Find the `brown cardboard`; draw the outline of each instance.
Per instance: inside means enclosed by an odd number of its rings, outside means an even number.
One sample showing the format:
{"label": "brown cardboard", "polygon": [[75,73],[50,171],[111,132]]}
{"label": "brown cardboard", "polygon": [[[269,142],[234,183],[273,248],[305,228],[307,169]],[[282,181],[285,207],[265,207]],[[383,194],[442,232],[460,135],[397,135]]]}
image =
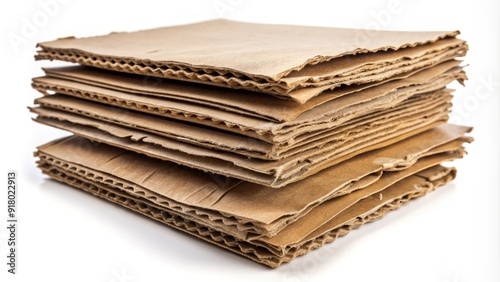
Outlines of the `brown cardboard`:
{"label": "brown cardboard", "polygon": [[[377,86],[382,83],[374,83],[367,85],[357,85],[349,87],[343,87],[327,92],[310,100],[304,104],[298,104],[289,100],[278,100],[268,95],[253,92],[192,84],[178,81],[126,74],[81,66],[44,69],[48,77],[72,81],[137,95],[161,97],[168,101],[170,99],[203,105],[249,116],[253,116],[277,122],[291,121],[304,112],[324,103],[342,96],[353,94],[362,90]],[[371,91],[375,93],[387,93],[394,89],[428,83],[435,80],[439,77],[450,76],[462,80],[466,77],[462,73],[449,71],[461,63],[456,60],[450,60],[438,65],[403,76],[396,76],[392,78],[398,82],[387,85],[383,88],[379,87]],[[37,85],[38,79],[34,79],[34,85]],[[45,92],[42,88],[38,87],[41,92]],[[392,80],[388,79],[384,83]]]}
{"label": "brown cardboard", "polygon": [[[146,115],[139,112],[118,109],[98,103],[89,102],[67,96],[53,95],[40,98],[34,101],[45,108],[56,109],[96,119],[155,134],[172,139],[209,148],[238,153],[249,157],[272,160],[277,160],[290,157],[298,153],[324,146],[329,143],[335,142],[337,147],[344,143],[342,134],[354,135],[353,129],[362,128],[371,124],[395,122],[403,122],[406,117],[425,112],[425,116],[431,116],[436,113],[445,113],[443,105],[450,102],[451,96],[446,93],[429,93],[425,95],[420,95],[404,101],[396,106],[387,110],[351,119],[334,128],[304,134],[294,139],[289,139],[287,144],[271,145],[262,141],[226,132],[217,131],[156,116]],[[50,115],[50,110],[46,109],[42,116],[54,118],[57,113]],[[70,117],[65,119],[71,121]],[[39,109],[38,114],[42,114]]]}
{"label": "brown cardboard", "polygon": [[[344,235],[354,228],[356,228],[363,223],[368,222],[379,217],[388,211],[398,207],[401,204],[417,196],[421,196],[452,179],[454,175],[454,170],[447,169],[440,167],[436,167],[429,170],[434,171],[432,182],[424,182],[421,177],[411,177],[417,183],[412,183],[407,180],[402,183],[398,183],[385,191],[386,195],[394,197],[399,192],[401,197],[394,199],[391,203],[384,205],[373,213],[364,211],[364,215],[360,215],[353,218],[356,209],[366,210],[371,208],[372,210],[376,209],[377,199],[380,199],[378,195],[364,200],[359,204],[340,216],[336,219],[337,225],[344,223],[346,224],[333,229],[328,232],[312,240],[306,241],[299,245],[291,247],[285,254],[275,254],[253,241],[238,240],[224,232],[220,232],[208,226],[192,221],[188,216],[179,214],[175,212],[166,212],[150,203],[126,194],[122,194],[116,190],[103,189],[106,185],[93,184],[83,181],[77,177],[74,177],[70,174],[60,173],[52,169],[46,173],[58,180],[66,182],[77,187],[83,182],[82,186],[99,196],[104,196],[113,199],[117,202],[126,202],[128,206],[135,206],[139,212],[145,215],[156,219],[168,224],[169,220],[165,221],[163,220],[173,218],[181,219],[176,222],[188,222],[192,231],[201,231],[220,242],[219,246],[227,248],[230,247],[234,251],[258,262],[273,267],[278,267],[281,263],[290,261],[297,256],[302,255],[313,249],[320,247],[323,244],[333,240],[337,237]],[[410,193],[410,188],[417,189],[417,193]],[[346,221],[350,216],[352,220]],[[401,187],[403,183],[406,187]]]}
{"label": "brown cardboard", "polygon": [[[464,139],[451,142],[433,149],[418,159],[415,163],[402,168],[397,172],[381,172],[374,177],[364,177],[356,180],[348,186],[340,189],[321,202],[309,204],[306,209],[293,217],[283,218],[268,225],[262,230],[257,222],[247,222],[243,224],[233,221],[231,217],[224,216],[215,211],[197,208],[177,202],[160,195],[155,195],[145,188],[139,189],[136,184],[80,165],[59,160],[42,153],[38,153],[44,169],[48,170],[49,165],[52,169],[69,170],[79,173],[74,177],[82,177],[106,184],[112,184],[126,192],[134,191],[141,197],[151,200],[167,208],[173,207],[177,212],[189,213],[192,220],[205,224],[209,224],[214,228],[225,232],[242,240],[258,240],[264,242],[268,248],[276,248],[269,245],[284,244],[290,244],[305,237],[327,222],[333,217],[362,199],[378,193],[390,185],[408,176],[444,161],[449,161],[462,156],[464,152],[460,145],[468,139]],[[232,189],[239,184],[233,183],[224,187],[220,187],[223,193],[228,193],[227,187]],[[239,205],[245,205],[244,196],[238,199]],[[348,192],[349,196],[338,197]],[[283,243],[285,239],[288,243]]]}
{"label": "brown cardboard", "polygon": [[[398,170],[409,168],[420,159],[447,152],[452,155],[445,154],[438,157],[437,162],[462,156],[459,149],[463,142],[470,142],[471,138],[461,138],[470,128],[454,126],[448,124],[430,130],[387,147],[360,155],[301,181],[290,185],[283,189],[276,189],[208,174],[182,166],[178,166],[99,143],[93,143],[77,137],[55,141],[40,147],[40,153],[51,158],[61,159],[66,166],[79,167],[76,171],[98,168],[102,175],[92,174],[105,183],[116,183],[105,179],[120,178],[129,183],[132,190],[149,198],[155,197],[160,201],[173,201],[196,208],[216,211],[225,216],[236,219],[241,224],[251,223],[260,228],[254,229],[262,233],[266,230],[270,234],[277,228],[283,227],[283,223],[293,221],[307,213],[313,207],[347,190],[360,190],[364,186],[358,185],[365,176],[372,183],[380,179],[380,172]],[[437,163],[428,159],[420,169]],[[454,154],[458,149],[459,155]]]}
{"label": "brown cardboard", "polygon": [[[454,38],[459,32],[402,32],[380,31],[377,37],[362,43],[357,41],[362,30],[276,25],[254,24],[216,20],[197,24],[127,33],[114,33],[104,36],[76,39],[72,37],[39,44],[37,59],[64,60],[119,71],[157,76],[234,88],[239,88],[292,98],[302,103],[319,93],[305,97],[289,95],[292,90],[304,87],[328,85],[332,88],[343,85],[359,84],[380,81],[396,75],[465,55],[467,48],[466,42]],[[355,57],[353,64],[346,64],[345,57]]]}
{"label": "brown cardboard", "polygon": [[33,79],[32,86],[45,96],[35,100],[37,106],[29,109],[37,115],[35,121],[71,132],[76,135],[41,145],[35,154],[39,168],[50,177],[101,197],[270,267],[276,267],[336,239],[365,223],[379,218],[410,200],[422,196],[453,179],[457,171],[440,165],[465,156],[464,144],[473,141],[466,135],[472,128],[446,124],[451,106],[452,90],[445,87],[455,80],[461,83],[467,78],[457,58],[464,56],[468,50],[468,43],[456,37],[460,32],[404,32],[380,31],[375,38],[360,41],[363,30],[241,23],[222,20],[189,25],[77,39],[73,37],[38,44],[36,59],[58,60],[78,63],[83,66],[45,69],[46,76]]}
{"label": "brown cardboard", "polygon": [[[101,183],[91,181],[74,173],[70,170],[67,170],[68,166],[54,167],[41,158],[40,166],[44,172],[57,179],[78,187],[115,202],[128,203],[126,206],[130,207],[135,206],[137,211],[168,224],[173,224],[172,218],[177,218],[179,222],[190,222],[191,231],[198,231],[205,230],[203,238],[217,241],[219,245],[237,252],[258,262],[274,267],[279,265],[320,246],[325,243],[333,240],[340,235],[344,235],[349,231],[363,223],[379,217],[389,210],[396,208],[401,204],[414,197],[421,196],[452,179],[454,175],[454,170],[441,167],[433,167],[424,171],[423,176],[413,176],[405,177],[377,193],[359,200],[314,231],[298,243],[287,243],[277,250],[276,237],[247,240],[237,239],[223,231],[219,231],[212,226],[194,221],[192,216],[174,211],[165,209],[146,199],[130,193],[120,192],[119,186],[110,186],[105,183],[113,183],[108,181]],[[91,150],[86,157],[97,152]],[[174,224],[178,228],[183,224]],[[329,203],[335,206],[335,201]],[[383,193],[382,199],[378,194]],[[281,231],[286,233],[287,229]],[[197,232],[199,237],[201,232]],[[417,171],[416,175],[420,175]]]}
{"label": "brown cardboard", "polygon": [[461,80],[465,78],[460,68],[452,68],[448,65],[444,67],[445,73],[430,81],[421,80],[412,84],[413,78],[410,79],[410,84],[406,83],[391,82],[359,92],[354,95],[347,95],[319,105],[303,113],[293,120],[288,122],[272,122],[252,116],[248,116],[182,101],[167,100],[156,97],[131,94],[60,79],[47,77],[34,79],[33,87],[43,92],[50,90],[59,93],[139,111],[204,125],[240,134],[265,141],[269,143],[293,143],[295,138],[302,134],[333,127],[347,121],[352,118],[372,111],[386,109],[414,95],[437,90],[456,79]]}
{"label": "brown cardboard", "polygon": [[313,86],[305,84],[304,88],[301,88],[287,93],[293,100],[301,103],[305,103],[310,99],[329,90],[333,90],[342,86],[359,85],[381,81],[385,81],[395,76],[402,75],[436,65],[453,59],[459,56],[468,48],[464,46],[456,50],[450,50],[434,58],[428,60],[424,60],[409,66],[403,66],[406,62],[388,66],[390,67],[383,67],[372,70],[372,72],[383,72],[383,75],[377,73],[375,74],[358,74],[354,77],[344,77],[322,82],[321,85],[315,88],[305,88],[308,87],[313,87]]}
{"label": "brown cardboard", "polygon": [[[390,144],[404,138],[402,134],[413,135],[440,120],[446,119],[449,103],[446,103],[430,112],[426,111],[407,117],[400,117],[397,124],[386,124],[382,122],[377,126],[368,127],[364,126],[357,132],[350,130],[351,135],[349,139],[339,144],[327,145],[298,153],[293,158],[280,160],[272,162],[248,158],[237,154],[226,152],[219,152],[140,131],[73,114],[44,109],[38,111],[42,116],[37,117],[36,121],[66,130],[87,138],[136,151],[148,155],[196,168],[241,179],[252,182],[278,188],[299,180],[341,161],[346,155],[358,154],[371,149]],[[336,147],[335,151],[331,147]]]}

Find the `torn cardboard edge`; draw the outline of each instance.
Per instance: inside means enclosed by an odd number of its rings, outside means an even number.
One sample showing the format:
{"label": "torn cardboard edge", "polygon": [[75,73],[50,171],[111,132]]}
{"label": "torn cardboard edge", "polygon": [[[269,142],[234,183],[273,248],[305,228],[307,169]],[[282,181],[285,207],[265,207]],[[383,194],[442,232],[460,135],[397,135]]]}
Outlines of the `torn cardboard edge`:
{"label": "torn cardboard edge", "polygon": [[425,179],[426,183],[422,182],[417,185],[407,185],[413,188],[413,191],[406,191],[399,195],[392,195],[392,201],[387,201],[383,204],[374,205],[372,197],[371,202],[365,201],[362,206],[366,211],[363,215],[357,216],[349,216],[352,211],[344,216],[351,219],[321,235],[298,246],[293,247],[283,256],[279,256],[259,253],[260,246],[255,247],[250,243],[238,240],[231,236],[214,230],[211,227],[202,225],[183,218],[182,216],[175,215],[159,210],[140,200],[132,199],[95,187],[92,183],[84,183],[56,171],[45,172],[55,179],[86,191],[119,204],[154,219],[181,230],[219,246],[234,252],[257,262],[274,268],[279,266],[283,263],[291,261],[298,256],[303,255],[314,249],[320,247],[326,243],[334,241],[337,237],[345,235],[354,229],[367,222],[372,221],[381,217],[389,211],[397,208],[404,203],[414,198],[422,196],[451,180],[454,176],[454,170],[450,170],[448,175],[444,175],[439,179],[432,181]]}
{"label": "torn cardboard edge", "polygon": [[[142,137],[136,134],[131,138],[135,140],[143,139],[148,134],[152,134],[201,147],[239,154],[248,157],[266,160],[283,160],[311,149],[324,148],[335,148],[327,144],[333,144],[337,147],[346,142],[345,136],[351,136],[351,139],[364,136],[374,128],[383,129],[383,124],[408,122],[408,118],[414,118],[418,114],[429,117],[439,113],[446,113],[446,108],[450,106],[451,95],[446,92],[415,96],[402,102],[396,106],[384,111],[377,112],[351,119],[341,123],[341,126],[304,134],[297,139],[293,145],[272,145],[252,138],[230,133],[197,126],[138,112],[118,109],[101,104],[57,94],[36,99],[35,103],[42,107],[30,109],[41,117],[55,118],[76,123],[79,119],[81,124],[98,126],[92,119],[144,132]],[[89,118],[83,119],[78,116]],[[363,132],[359,135],[361,128]]]}
{"label": "torn cardboard edge", "polygon": [[[376,82],[384,81],[396,76],[404,75],[430,67],[465,55],[468,47],[465,45],[457,49],[451,49],[433,58],[420,60],[413,64],[409,64],[405,61],[398,66],[392,66],[376,68],[370,73],[363,73],[357,74],[352,77],[346,77],[342,76],[331,81],[323,81],[319,86],[305,85],[293,91],[279,94],[281,88],[275,86],[261,85],[254,83],[241,83],[226,85],[221,85],[212,82],[218,80],[215,78],[206,78],[208,85],[228,87],[234,89],[241,89],[270,94],[274,93],[278,98],[290,98],[296,102],[303,104],[315,97],[329,90],[333,90],[342,86],[359,85]],[[85,62],[74,60],[74,62],[78,62],[85,65]],[[193,75],[186,76],[193,78]],[[136,73],[139,74],[148,74],[146,73]]]}
{"label": "torn cardboard edge", "polygon": [[356,116],[391,107],[414,95],[418,95],[442,90],[445,85],[460,77],[464,73],[460,70],[458,73],[454,72],[448,77],[444,77],[432,82],[424,84],[397,90],[391,87],[386,88],[384,92],[358,92],[356,96],[349,97],[349,95],[319,106],[305,113],[292,122],[282,123],[273,123],[250,117],[199,106],[188,103],[166,101],[160,98],[139,96],[97,88],[91,91],[90,86],[82,85],[75,87],[69,85],[63,86],[67,82],[48,78],[36,78],[33,85],[37,90],[44,92],[50,90],[58,93],[105,104],[152,114],[198,124],[232,132],[254,138],[270,143],[293,143],[294,138],[306,133],[336,126]]}
{"label": "torn cardboard edge", "polygon": [[[393,89],[427,83],[436,79],[440,76],[451,71],[459,66],[460,61],[450,60],[435,66],[429,67],[406,74],[393,77],[383,82],[347,87],[342,87],[335,90],[326,92],[310,100],[304,104],[299,104],[289,100],[277,99],[267,95],[253,92],[201,85],[166,79],[129,74],[82,66],[77,66],[54,68],[45,68],[46,77],[59,79],[137,95],[151,96],[167,100],[185,101],[244,115],[258,117],[275,122],[291,121],[304,112],[322,104],[346,95],[353,95],[360,91],[375,88],[371,91],[382,92],[387,90],[377,90],[381,84],[393,81]],[[455,77],[460,81],[466,79],[465,74]],[[35,86],[41,78],[35,78],[33,82]],[[45,95],[48,94],[41,88],[36,88]]]}
{"label": "torn cardboard edge", "polygon": [[[192,207],[157,194],[139,185],[100,171],[58,159],[40,152],[37,153],[39,165],[45,170],[54,169],[70,171],[78,178],[88,179],[96,182],[115,187],[125,193],[135,194],[140,198],[150,201],[163,208],[184,214],[197,222],[212,224],[215,229],[222,231],[239,239],[250,241],[259,240],[265,242],[269,240],[275,244],[285,245],[300,241],[339,213],[348,208],[360,200],[378,193],[395,182],[445,161],[450,161],[463,156],[464,151],[461,146],[463,141],[456,140],[448,144],[440,146],[419,157],[415,163],[411,163],[406,167],[399,167],[397,172],[380,171],[376,178],[365,180],[369,175],[354,180],[348,185],[336,189],[332,188],[330,195],[321,202],[311,203],[299,214],[292,217],[282,218],[277,222],[265,226],[265,230],[259,231],[259,224],[253,223],[255,227],[251,228],[250,222],[243,224],[239,221],[232,221],[238,216],[232,215],[224,215],[215,210]],[[239,201],[240,205],[246,203],[243,196]],[[231,185],[230,189],[234,189],[235,185]],[[258,212],[266,212],[262,210]]]}
{"label": "torn cardboard edge", "polygon": [[[363,140],[352,141],[353,145],[349,147],[344,146],[334,152],[330,152],[325,148],[326,155],[318,155],[316,150],[315,156],[305,156],[307,161],[297,162],[297,158],[292,159],[280,166],[276,166],[272,163],[246,159],[229,153],[222,154],[180,142],[175,142],[175,148],[167,148],[165,141],[174,144],[173,140],[163,139],[150,135],[146,138],[130,139],[131,130],[107,124],[105,130],[102,123],[99,130],[91,126],[71,123],[43,117],[37,117],[35,121],[58,128],[63,129],[87,138],[141,153],[150,156],[170,161],[190,167],[238,178],[244,180],[276,188],[280,188],[306,177],[355,155],[391,144],[404,138],[418,133],[431,127],[441,117],[437,116],[424,119],[418,119],[405,126],[401,125],[392,126],[390,131],[384,132],[376,131],[374,136],[368,136]],[[327,158],[332,155],[336,157]],[[140,134],[135,136],[144,136]]]}
{"label": "torn cardboard edge", "polygon": [[[331,198],[343,187],[352,189],[355,183],[365,177],[376,174],[382,170],[386,171],[411,167],[421,158],[432,155],[459,149],[464,141],[469,143],[472,139],[461,137],[471,129],[447,124],[431,130],[388,147],[360,155],[311,177],[288,186],[284,189],[274,189],[246,182],[242,182],[205,173],[151,158],[100,143],[91,143],[87,140],[77,137],[61,139],[39,147],[39,151],[51,156],[64,159],[66,163],[80,164],[87,167],[97,167],[110,175],[122,178],[138,188],[142,186],[158,197],[165,194],[171,200],[202,209],[215,210],[228,217],[237,219],[241,224],[256,223],[260,222],[270,224],[279,220],[284,220],[290,223],[290,219],[307,211],[312,207]],[[137,164],[132,172],[128,168],[130,163]],[[238,205],[231,204],[231,201],[238,201]],[[303,187],[315,187],[304,191]],[[255,213],[255,209],[260,209],[262,213]],[[278,197],[284,201],[275,202]],[[280,212],[272,212],[276,208]],[[247,199],[243,203],[240,199]],[[179,190],[180,185],[183,189]]]}
{"label": "torn cardboard edge", "polygon": [[[338,224],[338,221],[337,216],[348,211],[352,211],[354,205],[367,201],[367,199],[375,197],[382,201],[380,194],[383,193],[387,195],[387,190],[391,188],[395,183],[408,181],[408,179],[414,178],[413,173],[391,183],[383,183],[378,193],[373,194],[369,194],[364,197],[357,199],[343,209],[339,211],[341,213],[334,213],[328,218],[321,221],[316,225],[307,227],[309,231],[300,237],[294,236],[297,228],[290,230],[288,226],[275,237],[267,238],[267,237],[247,239],[240,239],[265,248],[275,255],[283,256],[292,247],[307,239],[317,237],[313,233],[320,234],[324,233],[320,229],[327,230],[331,227],[332,220],[337,221],[335,224]],[[216,230],[227,234],[233,236],[225,226],[211,220],[204,220],[204,218],[173,210],[167,208],[165,211],[177,214],[201,224],[208,225]],[[116,187],[111,186],[109,180],[105,182],[94,182],[95,185],[103,187],[104,186],[108,187],[123,195],[128,195],[129,193]],[[86,178],[68,171],[67,173],[72,175],[72,177],[85,181],[89,180],[92,181],[95,177]],[[435,172],[433,178],[438,180],[441,176],[449,173],[449,169],[443,168],[438,176]],[[41,162],[41,167],[44,171],[55,170],[59,169]],[[309,213],[306,218],[302,218],[292,224],[307,222],[307,218],[311,218]],[[326,204],[329,208],[336,203],[328,202]],[[88,175],[93,175],[92,170],[89,170]],[[423,171],[433,170],[434,166]],[[328,208],[324,205],[321,205],[320,208]],[[140,195],[134,194],[130,194],[134,196],[139,196],[140,201]],[[310,213],[316,213],[316,208]],[[147,198],[142,201],[149,201]],[[237,240],[242,237],[236,237]],[[295,239],[290,239],[290,236]],[[162,209],[161,207],[157,206],[158,208]]]}
{"label": "torn cardboard edge", "polygon": [[[362,45],[352,41],[356,30],[291,26],[263,25],[218,21],[211,21],[201,24],[142,31],[131,33],[115,33],[105,36],[80,39],[68,38],[38,44],[42,49],[38,51],[37,59],[59,59],[124,71],[163,76],[175,74],[177,79],[197,80],[203,83],[229,84],[232,88],[241,87],[242,80],[251,85],[262,81],[272,83],[293,72],[298,74],[305,66],[329,64],[335,66],[335,59],[348,55],[367,56],[380,53],[384,54],[397,53],[398,49],[405,51],[415,48],[431,48],[425,54],[431,52],[433,44],[438,46],[441,41],[453,41],[458,32],[383,32],[377,36],[377,40],[369,40]],[[242,45],[241,42],[252,42],[256,40],[263,40],[262,36],[275,32],[274,37],[267,37],[263,45],[261,41]],[[211,34],[210,40],[204,39],[202,44],[205,48],[201,49],[194,43],[206,37],[206,33]],[[146,48],[157,48],[154,53],[138,51]],[[291,36],[298,30],[308,30],[300,33],[301,36]],[[301,42],[300,49],[295,48],[298,37]],[[116,44],[122,40],[126,40],[128,44]],[[238,33],[245,29],[245,37]],[[174,34],[176,41],[168,40]],[[332,44],[331,38],[342,38],[342,40],[334,40]],[[202,63],[197,68],[195,61]],[[229,66],[220,68],[220,63]],[[188,37],[189,44],[183,44]],[[167,40],[169,44],[164,44],[163,40]],[[257,87],[253,90],[263,91]],[[349,46],[348,42],[355,43]]]}

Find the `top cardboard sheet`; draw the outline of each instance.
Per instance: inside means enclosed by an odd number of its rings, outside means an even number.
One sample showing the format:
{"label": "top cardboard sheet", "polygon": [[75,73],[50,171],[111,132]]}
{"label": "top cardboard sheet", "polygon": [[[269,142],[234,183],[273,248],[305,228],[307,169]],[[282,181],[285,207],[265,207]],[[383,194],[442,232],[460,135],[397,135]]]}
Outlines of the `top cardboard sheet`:
{"label": "top cardboard sheet", "polygon": [[[123,32],[88,38],[64,38],[49,42],[40,43],[37,59],[63,60],[117,71],[157,76],[227,87],[251,90],[294,99],[302,104],[322,91],[344,85],[359,84],[377,81],[464,55],[467,50],[465,42],[454,37],[460,32],[412,32],[378,31],[377,37],[368,37],[365,30],[242,23],[223,20],[216,20],[194,24],[127,33]],[[295,95],[294,90],[322,88],[314,93]]]}

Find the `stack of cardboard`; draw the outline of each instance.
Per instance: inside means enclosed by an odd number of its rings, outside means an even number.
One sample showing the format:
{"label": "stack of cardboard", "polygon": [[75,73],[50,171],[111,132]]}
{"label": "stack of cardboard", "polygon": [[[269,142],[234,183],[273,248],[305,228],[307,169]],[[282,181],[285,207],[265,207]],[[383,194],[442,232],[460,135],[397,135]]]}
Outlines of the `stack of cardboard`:
{"label": "stack of cardboard", "polygon": [[33,87],[44,94],[32,109],[38,122],[72,132],[73,136],[51,142],[37,148],[38,165],[48,176],[89,192],[266,265],[275,267],[337,238],[362,224],[376,219],[411,199],[421,196],[453,179],[456,170],[439,165],[464,156],[463,143],[472,141],[466,134],[471,128],[446,124],[451,105],[452,91],[445,86],[454,81],[462,82],[467,78],[457,58],[464,56],[468,48],[466,42],[455,37],[459,32],[381,32],[359,45],[361,30],[242,23],[218,20],[197,24],[86,38],[65,38],[39,44],[38,59],[78,62],[79,66],[45,69],[45,76],[33,79]]}

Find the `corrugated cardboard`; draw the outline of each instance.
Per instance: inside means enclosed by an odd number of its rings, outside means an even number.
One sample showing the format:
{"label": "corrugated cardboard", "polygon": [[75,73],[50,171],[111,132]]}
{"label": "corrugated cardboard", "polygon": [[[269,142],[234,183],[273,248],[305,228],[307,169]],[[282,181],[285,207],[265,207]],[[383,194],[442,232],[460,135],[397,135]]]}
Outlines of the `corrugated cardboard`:
{"label": "corrugated cardboard", "polygon": [[432,180],[425,179],[419,175],[405,179],[384,190],[386,200],[381,203],[379,195],[365,199],[342,214],[332,221],[331,225],[339,226],[319,236],[292,247],[283,255],[277,255],[258,244],[236,239],[232,236],[191,220],[187,217],[174,212],[166,212],[147,201],[126,194],[102,185],[82,180],[77,177],[53,169],[45,172],[55,179],[62,181],[124,206],[149,217],[186,232],[258,262],[271,267],[276,267],[295,258],[334,240],[338,237],[346,234],[363,224],[379,218],[389,211],[397,208],[402,204],[414,198],[421,196],[453,179],[455,171],[441,167],[437,167],[427,170],[424,174],[432,176]]}
{"label": "corrugated cardboard", "polygon": [[[207,194],[200,190],[208,187],[200,182],[210,179],[193,171],[190,182],[181,176],[187,168],[167,165],[171,173],[161,172],[161,166],[155,165],[156,170],[147,175],[134,170],[144,168],[143,164],[150,166],[156,162],[141,156],[102,144],[81,145],[86,141],[78,138],[64,139],[39,147],[40,166],[45,172],[55,178],[119,203],[170,225],[177,219],[177,228],[190,226],[190,233],[227,248],[261,263],[275,267],[324,244],[367,221],[375,219],[413,197],[420,196],[453,178],[455,170],[432,166],[442,161],[451,160],[462,155],[460,144],[468,139],[457,140],[468,129],[459,127],[446,126],[426,132],[437,139],[430,139],[427,146],[406,140],[400,144],[407,156],[398,160],[396,156],[402,152],[396,148],[386,149],[395,155],[384,155],[380,149],[374,156],[378,156],[371,163],[380,165],[383,170],[403,170],[399,172],[384,172],[376,181],[346,195],[322,202],[291,224],[288,220],[275,236],[242,238],[228,233],[231,219],[235,215],[227,212],[227,208],[241,213],[240,207],[252,209],[252,216],[267,216],[265,209],[274,210],[276,205],[254,205],[251,198],[269,201],[268,195],[253,191],[233,198],[229,196],[240,185],[230,181],[225,185],[208,185],[211,191]],[[158,195],[165,197],[169,193],[168,199],[176,198],[178,203],[196,202],[198,206],[209,198],[210,210],[220,212],[220,216],[225,216],[227,221],[222,224],[211,224],[219,221],[209,217],[200,210],[191,213],[170,202],[166,205]],[[153,179],[159,177],[168,177],[169,181],[161,180],[162,184],[175,184],[176,188],[170,192],[163,187],[159,190],[145,188],[161,183]],[[121,176],[126,182],[135,177],[139,177],[133,188],[142,187],[138,190],[127,189],[120,180]],[[358,160],[365,163],[364,169],[370,164],[370,156],[364,156]],[[326,186],[336,179],[323,176],[321,182]],[[350,175],[360,175],[350,180],[355,182],[365,173],[357,171]],[[274,194],[283,191],[263,187]],[[301,181],[301,185],[308,185],[307,181],[317,176]],[[304,198],[296,197],[295,201],[304,202]],[[293,201],[288,201],[288,207],[295,206]],[[189,187],[196,188],[198,192],[189,191]],[[79,161],[80,165],[72,163],[71,159]],[[119,164],[120,160],[126,162],[126,166]],[[217,208],[226,204],[226,210]],[[286,194],[293,196],[293,189]],[[305,192],[303,188],[295,191]],[[66,154],[69,150],[74,154]],[[219,199],[213,198],[214,193]],[[436,152],[431,152],[433,146]],[[211,177],[210,183],[215,183]],[[248,186],[245,191],[250,192]],[[408,176],[414,174],[419,176]]]}
{"label": "corrugated cardboard", "polygon": [[[385,94],[395,89],[432,82],[438,78],[451,77],[461,81],[466,78],[463,72],[450,71],[459,65],[461,61],[451,60],[435,66],[412,72],[406,75],[400,75],[381,82],[337,88],[315,97],[304,104],[299,104],[290,100],[278,100],[268,95],[253,92],[188,83],[173,80],[114,72],[95,68],[80,66],[44,69],[47,77],[61,79],[137,95],[160,97],[166,100],[184,101],[249,116],[254,116],[276,122],[291,121],[304,112],[324,103],[346,95],[355,94],[360,91],[392,81],[397,81],[397,83],[386,84],[386,87],[373,89],[373,93]],[[35,78],[33,84],[36,89],[47,95],[45,88],[47,84],[39,83],[39,79]]]}
{"label": "corrugated cardboard", "polygon": [[183,101],[167,100],[163,98],[132,94],[65,80],[47,77],[34,79],[33,87],[43,92],[50,91],[107,104],[167,117],[229,131],[275,144],[285,143],[284,145],[294,143],[294,139],[303,134],[336,126],[357,116],[377,110],[386,109],[411,96],[439,89],[456,79],[461,80],[465,78],[464,73],[458,68],[452,68],[434,79],[429,81],[425,80],[415,81],[413,77],[405,83],[389,83],[358,92],[353,95],[347,95],[317,106],[301,114],[296,118],[288,122],[272,122],[264,119]]}
{"label": "corrugated cardboard", "polygon": [[[310,203],[307,208],[293,216],[285,216],[270,224],[262,225],[262,223],[249,221],[242,222],[234,220],[231,214],[220,213],[212,208],[206,209],[186,205],[167,198],[160,194],[156,194],[145,188],[138,187],[138,185],[109,174],[98,171],[89,171],[88,167],[59,160],[42,153],[38,154],[45,170],[52,169],[64,170],[68,169],[83,177],[107,184],[112,184],[119,187],[125,191],[133,191],[153,201],[166,208],[172,208],[178,212],[189,214],[191,219],[201,223],[210,225],[217,230],[221,230],[239,239],[263,242],[270,242],[275,245],[295,243],[308,235],[342,211],[354,204],[361,199],[379,192],[389,185],[417,172],[442,162],[452,160],[463,155],[461,145],[464,140],[458,140],[431,150],[421,157],[413,164],[396,173],[386,171],[369,175],[353,181],[348,185],[332,193],[320,202]],[[247,205],[245,197],[238,198],[238,205]],[[234,189],[236,184],[228,185],[229,189]],[[221,187],[222,192],[227,193],[227,188]],[[267,248],[275,249],[266,243]],[[214,193],[220,195],[219,191]],[[348,194],[348,196],[339,197]]]}
{"label": "corrugated cardboard", "polygon": [[[282,189],[272,188],[205,173],[159,160],[146,157],[133,152],[90,141],[77,137],[55,141],[40,147],[38,155],[42,161],[53,166],[61,166],[74,172],[110,184],[117,185],[130,192],[137,193],[149,199],[156,199],[157,203],[166,207],[187,206],[191,208],[178,210],[184,212],[195,209],[209,213],[211,219],[224,218],[225,225],[237,225],[237,230],[244,231],[241,238],[249,238],[249,232],[271,236],[288,224],[302,217],[324,201],[356,190],[367,191],[366,187],[380,180],[386,171],[410,169],[402,173],[413,173],[444,161],[460,157],[463,153],[461,144],[472,140],[462,136],[471,129],[447,124],[430,130],[387,147],[360,155]],[[96,170],[88,176],[87,169]],[[421,164],[412,167],[419,159]],[[396,176],[392,181],[399,180]],[[376,192],[378,188],[370,192]]]}
{"label": "corrugated cardboard", "polygon": [[[345,137],[341,134],[354,136],[354,131],[363,128],[363,134],[367,133],[366,129],[390,123],[401,123],[408,117],[414,118],[419,113],[425,112],[426,117],[438,113],[446,113],[443,109],[452,97],[447,93],[436,92],[419,95],[404,101],[392,108],[356,117],[342,123],[338,126],[303,134],[285,144],[277,144],[273,145],[259,140],[231,133],[211,129],[156,116],[143,114],[139,112],[116,109],[104,104],[89,102],[67,96],[62,96],[58,94],[36,99],[35,103],[49,109],[35,110],[40,116],[56,118],[57,112],[51,109],[55,109],[119,125],[160,135],[171,139],[196,145],[240,154],[250,157],[271,160],[281,160],[311,149],[315,150],[319,147],[323,147],[327,144],[335,142],[336,148],[345,143]],[[65,118],[59,115],[61,120],[71,120],[71,115]]]}
{"label": "corrugated cardboard", "polygon": [[250,159],[245,156],[227,152],[221,152],[167,138],[154,134],[86,117],[60,111],[47,109],[33,110],[40,115],[34,120],[56,127],[67,130],[81,136],[97,141],[106,143],[156,157],[203,170],[238,178],[244,180],[277,188],[304,178],[354,155],[399,141],[403,138],[413,135],[432,126],[437,122],[446,120],[450,97],[444,101],[439,101],[435,108],[428,110],[424,108],[415,109],[415,113],[407,117],[403,115],[396,120],[387,122],[383,119],[365,125],[362,123],[334,138],[339,140],[295,154],[291,158],[275,161],[267,161],[255,159]]}
{"label": "corrugated cardboard", "polygon": [[[63,60],[117,71],[157,76],[266,93],[291,98],[302,104],[323,91],[343,85],[361,84],[387,79],[393,76],[436,64],[466,54],[467,46],[465,42],[455,38],[458,32],[402,32],[380,31],[378,36],[364,42],[357,42],[362,30],[292,26],[241,23],[223,20],[217,20],[196,24],[126,33],[114,33],[104,36],[77,39],[72,37],[39,44],[37,59]],[[299,93],[292,92],[306,87],[313,90]]]}
{"label": "corrugated cardboard", "polygon": [[76,136],[59,139],[39,147],[36,153],[38,166],[47,175],[266,265],[276,267],[336,239],[365,223],[379,218],[389,211],[446,183],[455,177],[455,169],[440,164],[463,157],[471,128],[447,124],[453,91],[445,86],[455,80],[463,83],[467,78],[457,58],[464,56],[468,49],[467,43],[456,37],[460,32],[407,32],[379,31],[377,37],[361,40],[362,30],[243,23],[221,20],[215,20],[196,24],[77,39],[73,37],[38,44],[36,59],[59,60],[78,63],[84,66],[45,69],[46,76],[33,79],[32,86],[45,96],[35,100],[37,106],[29,109],[37,115],[35,121],[71,132]]}

